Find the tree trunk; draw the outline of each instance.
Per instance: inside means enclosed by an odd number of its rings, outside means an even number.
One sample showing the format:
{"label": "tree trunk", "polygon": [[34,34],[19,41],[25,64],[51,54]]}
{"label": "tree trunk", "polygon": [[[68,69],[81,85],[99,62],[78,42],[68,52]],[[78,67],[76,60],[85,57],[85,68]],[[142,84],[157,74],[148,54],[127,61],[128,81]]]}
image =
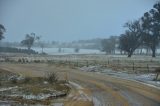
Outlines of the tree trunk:
{"label": "tree trunk", "polygon": [[128,57],[131,57],[133,53],[134,52],[129,52],[128,55]]}
{"label": "tree trunk", "polygon": [[43,46],[42,48],[42,54],[43,52]]}
{"label": "tree trunk", "polygon": [[152,49],[152,57],[156,57],[156,48],[154,46]]}
{"label": "tree trunk", "polygon": [[157,73],[156,76],[155,80],[157,81],[158,79],[159,73]]}
{"label": "tree trunk", "polygon": [[142,54],[142,49],[144,48],[141,48],[140,53],[141,56]]}
{"label": "tree trunk", "polygon": [[31,54],[31,47],[28,47],[28,54]]}
{"label": "tree trunk", "polygon": [[120,50],[120,54],[122,55],[122,50]]}
{"label": "tree trunk", "polygon": [[146,51],[146,55],[150,54],[149,53],[149,48],[147,46]]}

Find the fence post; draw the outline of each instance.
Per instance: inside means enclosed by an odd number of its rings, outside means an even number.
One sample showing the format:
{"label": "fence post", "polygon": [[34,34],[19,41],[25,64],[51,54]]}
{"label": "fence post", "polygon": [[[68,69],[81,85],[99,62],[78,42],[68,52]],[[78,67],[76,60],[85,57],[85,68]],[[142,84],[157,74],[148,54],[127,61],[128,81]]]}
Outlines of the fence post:
{"label": "fence post", "polygon": [[147,63],[147,69],[149,73],[149,65]]}
{"label": "fence post", "polygon": [[135,69],[134,65],[134,61],[133,63],[133,73]]}
{"label": "fence post", "polygon": [[95,59],[94,64],[95,66],[97,63]]}
{"label": "fence post", "polygon": [[88,68],[89,65],[88,60],[86,62]]}
{"label": "fence post", "polygon": [[71,61],[68,61],[69,67],[71,65],[70,62]]}
{"label": "fence post", "polygon": [[79,66],[78,63],[78,59],[77,62],[77,68]]}
{"label": "fence post", "polygon": [[67,65],[67,61],[68,62],[66,58],[65,64]]}

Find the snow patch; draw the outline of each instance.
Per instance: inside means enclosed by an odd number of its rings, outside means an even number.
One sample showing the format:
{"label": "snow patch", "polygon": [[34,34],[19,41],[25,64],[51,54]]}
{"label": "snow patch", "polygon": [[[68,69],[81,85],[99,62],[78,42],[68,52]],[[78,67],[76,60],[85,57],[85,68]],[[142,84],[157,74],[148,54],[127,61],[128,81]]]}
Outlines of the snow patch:
{"label": "snow patch", "polygon": [[83,89],[83,87],[76,83],[69,81],[69,83],[78,89]]}
{"label": "snow patch", "polygon": [[0,92],[1,92],[14,89],[18,88],[18,86],[13,87],[3,88],[0,88]]}
{"label": "snow patch", "polygon": [[135,76],[136,79],[149,81],[153,80],[155,78],[155,74],[141,74],[143,75]]}
{"label": "snow patch", "polygon": [[79,93],[82,97],[81,98],[86,101],[86,100],[91,101],[92,99],[86,94],[82,91],[80,89]]}
{"label": "snow patch", "polygon": [[102,106],[100,101],[95,97],[92,97],[93,105],[96,106]]}
{"label": "snow patch", "polygon": [[85,66],[80,68],[81,71],[92,72],[97,72],[102,71],[102,67],[100,66],[87,66],[89,67]]}
{"label": "snow patch", "polygon": [[53,106],[64,106],[63,103],[54,103]]}

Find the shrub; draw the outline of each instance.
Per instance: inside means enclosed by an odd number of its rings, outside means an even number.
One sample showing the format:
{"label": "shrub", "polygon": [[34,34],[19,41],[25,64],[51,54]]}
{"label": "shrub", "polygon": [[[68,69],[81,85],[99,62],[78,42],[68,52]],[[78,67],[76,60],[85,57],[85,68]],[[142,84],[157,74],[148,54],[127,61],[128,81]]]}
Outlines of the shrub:
{"label": "shrub", "polygon": [[80,49],[79,48],[75,48],[74,51],[76,53],[78,53]]}
{"label": "shrub", "polygon": [[21,63],[22,62],[21,59],[17,59],[19,60],[17,61]]}
{"label": "shrub", "polygon": [[34,60],[35,63],[40,63],[42,61],[38,60]]}
{"label": "shrub", "polygon": [[46,80],[51,84],[55,83],[59,80],[58,79],[57,73],[53,72],[49,72],[48,74],[47,72]]}

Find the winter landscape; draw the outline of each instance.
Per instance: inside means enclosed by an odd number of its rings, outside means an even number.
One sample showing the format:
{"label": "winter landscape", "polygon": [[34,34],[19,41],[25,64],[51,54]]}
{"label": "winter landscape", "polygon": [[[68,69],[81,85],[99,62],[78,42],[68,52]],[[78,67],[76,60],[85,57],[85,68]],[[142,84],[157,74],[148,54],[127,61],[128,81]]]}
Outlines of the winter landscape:
{"label": "winter landscape", "polygon": [[47,0],[45,1],[39,0],[31,1],[33,0],[11,1],[8,0],[4,1],[0,1],[0,85],[0,106],[160,106],[160,1],[155,0],[151,1],[136,0],[134,1],[129,0],[115,1],[117,0],[109,1],[102,0],[76,1],[72,0],[66,1]]}

